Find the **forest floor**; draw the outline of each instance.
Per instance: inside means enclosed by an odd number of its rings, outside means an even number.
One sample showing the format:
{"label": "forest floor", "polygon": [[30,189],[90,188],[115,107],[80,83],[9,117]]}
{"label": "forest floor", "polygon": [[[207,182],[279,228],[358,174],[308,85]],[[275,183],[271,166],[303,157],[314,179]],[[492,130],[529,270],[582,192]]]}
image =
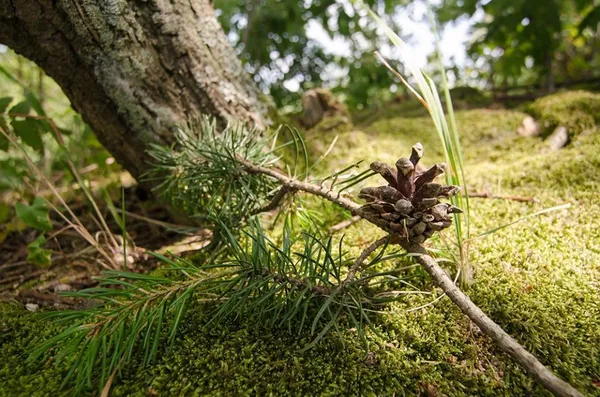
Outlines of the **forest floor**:
{"label": "forest floor", "polygon": [[[494,195],[536,198],[529,203],[507,199],[475,198],[471,199],[472,237],[545,208],[570,203],[570,208],[534,217],[472,241],[469,253],[475,279],[467,294],[488,315],[554,371],[588,395],[600,395],[600,196],[600,96],[580,93],[565,93],[546,98],[527,108],[551,128],[557,124],[567,125],[571,140],[565,148],[552,151],[542,137],[521,137],[516,131],[526,114],[517,110],[472,109],[457,112],[457,121],[462,138],[469,190]],[[352,327],[328,335],[311,350],[301,351],[311,338],[308,332],[297,338],[280,329],[269,329],[246,318],[204,328],[211,312],[199,305],[190,310],[170,353],[164,348],[155,363],[147,367],[135,364],[124,369],[121,378],[112,385],[111,396],[343,395],[378,396],[542,396],[547,394],[506,355],[498,350],[446,297],[420,310],[410,310],[427,304],[440,294],[423,271],[416,269],[407,274],[412,284],[430,294],[410,294],[373,319],[379,332],[367,332],[369,351],[368,355]],[[339,141],[318,170],[323,176],[357,160],[394,162],[418,141],[424,144],[426,164],[443,160],[434,126],[421,112],[411,112],[398,105],[366,118],[354,127],[342,126],[326,132],[318,127],[307,133],[307,142],[313,153],[323,152],[337,134]],[[33,347],[56,334],[60,326],[41,319],[15,302],[0,303],[0,396],[44,396],[71,395],[69,388],[59,389],[69,369],[50,360],[25,362]],[[361,220],[340,233],[353,254],[381,235],[381,231]]]}

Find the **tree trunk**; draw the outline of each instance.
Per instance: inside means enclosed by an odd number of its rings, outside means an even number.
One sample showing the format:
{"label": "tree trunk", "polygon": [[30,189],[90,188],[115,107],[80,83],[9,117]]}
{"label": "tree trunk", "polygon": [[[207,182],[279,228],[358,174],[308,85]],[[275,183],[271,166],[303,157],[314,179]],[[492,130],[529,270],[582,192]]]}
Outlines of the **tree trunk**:
{"label": "tree trunk", "polygon": [[215,16],[210,0],[157,0],[135,1],[117,0],[108,2],[100,0],[0,0],[0,42],[35,62],[60,85],[76,110],[81,114],[116,160],[137,178],[147,170],[147,150],[149,143],[170,143],[174,128],[203,114],[214,115],[222,124],[230,119],[242,120],[262,128],[267,123],[265,106],[259,101],[258,89],[244,71]]}
{"label": "tree trunk", "polygon": [[545,64],[546,74],[547,72],[546,81],[546,90],[548,94],[554,93],[556,89],[555,84],[553,70],[553,66],[554,62],[553,60],[554,56],[554,52],[548,52],[546,56]]}

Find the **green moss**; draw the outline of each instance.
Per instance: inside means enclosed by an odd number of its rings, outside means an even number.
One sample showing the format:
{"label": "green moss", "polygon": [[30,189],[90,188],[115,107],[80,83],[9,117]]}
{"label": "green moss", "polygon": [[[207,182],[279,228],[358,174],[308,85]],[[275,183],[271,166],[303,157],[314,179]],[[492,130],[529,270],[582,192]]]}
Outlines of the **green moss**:
{"label": "green moss", "polygon": [[55,325],[48,322],[39,320],[33,313],[26,311],[19,305],[7,303],[0,303],[0,396],[28,396],[69,395],[68,391],[59,392],[60,386],[67,371],[64,367],[55,365],[51,362],[31,362],[27,360],[33,348],[55,334],[59,328]]}
{"label": "green moss", "polygon": [[567,127],[570,136],[575,137],[584,132],[589,132],[600,125],[600,94],[583,91],[569,91],[543,97],[537,100],[527,107],[528,112],[543,122],[545,127],[550,130],[559,125]]}
{"label": "green moss", "polygon": [[[470,110],[456,113],[463,139],[468,183],[475,190],[487,190],[507,195],[535,196],[541,203],[534,204],[503,200],[472,199],[472,232],[473,236],[538,210],[567,202],[573,207],[531,219],[472,242],[469,254],[477,275],[469,293],[474,302],[560,376],[574,384],[587,395],[600,396],[600,389],[591,384],[600,378],[600,239],[600,206],[596,195],[600,188],[600,137],[597,126],[563,150],[549,153],[538,139],[519,137],[515,130],[525,114],[513,111]],[[386,312],[371,317],[379,333],[367,332],[370,353],[368,357],[351,326],[341,325],[341,335],[330,334],[312,350],[301,352],[311,335],[290,335],[287,329],[267,329],[248,318],[206,328],[207,314],[200,306],[190,310],[171,353],[164,349],[156,363],[146,368],[131,364],[113,388],[113,396],[178,395],[207,396],[248,395],[314,395],[409,396],[436,392],[450,396],[485,396],[548,395],[507,356],[501,353],[446,299],[413,313],[407,310],[427,304],[440,293],[419,267],[404,274],[415,286],[433,294],[413,294],[387,308]],[[57,332],[55,327],[14,306],[3,304],[0,308],[0,395],[61,395],[56,391],[66,371],[49,363],[25,363],[23,359],[34,346]],[[338,144],[318,170],[324,175],[358,159],[393,161],[418,140],[425,144],[427,164],[441,159],[436,134],[427,118],[399,117],[377,120],[358,131],[340,132]],[[382,232],[362,221],[344,231],[348,250],[352,256]],[[307,203],[310,208],[322,212],[325,223],[342,220],[330,209]],[[311,143],[327,148],[333,137],[315,137]]]}

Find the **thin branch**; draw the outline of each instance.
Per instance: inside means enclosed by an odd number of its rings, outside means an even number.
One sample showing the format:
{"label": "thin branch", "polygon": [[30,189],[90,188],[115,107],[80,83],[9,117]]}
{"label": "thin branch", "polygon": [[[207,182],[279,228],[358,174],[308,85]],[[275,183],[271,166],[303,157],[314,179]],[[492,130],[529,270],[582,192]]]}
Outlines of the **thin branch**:
{"label": "thin branch", "polygon": [[329,228],[329,232],[332,234],[336,233],[348,227],[349,227],[357,222],[361,219],[362,219],[360,216],[356,215],[351,218],[343,221]]}
{"label": "thin branch", "polygon": [[[418,263],[425,269],[432,278],[434,282],[460,309],[471,320],[505,352],[511,356],[541,384],[556,396],[565,397],[584,397],[581,393],[555,375],[534,356],[526,350],[491,319],[461,291],[423,247],[417,244],[408,244],[404,239],[394,239],[393,243],[398,243],[409,253],[416,254]],[[373,223],[394,236],[399,235],[388,228],[386,221],[374,217],[370,214],[362,210],[360,205],[324,187],[293,179],[275,170],[255,165],[243,159],[237,159],[250,173],[261,173],[273,177],[288,187],[324,198],[348,210],[354,215],[358,215]],[[352,268],[356,267],[355,273],[369,254],[382,244],[380,239],[367,248],[356,261]],[[383,238],[386,242],[388,237]]]}
{"label": "thin branch", "polygon": [[287,185],[283,185],[268,204],[260,208],[253,211],[250,215],[255,215],[260,213],[267,212],[271,211],[277,208],[288,192],[292,191]]}
{"label": "thin branch", "polygon": [[169,229],[177,231],[180,230],[186,230],[195,229],[188,226],[182,225],[161,221],[127,211],[123,211],[123,210],[119,208],[115,208],[115,211],[120,214],[124,214],[128,217],[134,219],[139,220],[155,225],[163,227],[166,229]]}
{"label": "thin branch", "polygon": [[507,353],[524,368],[541,384],[556,396],[575,397],[584,397],[580,392],[556,376],[534,356],[526,350],[513,338],[491,319],[460,290],[444,271],[422,246],[415,244],[400,244],[410,253],[417,254],[416,259],[443,291],[461,310],[467,316],[506,353]]}
{"label": "thin branch", "polygon": [[320,197],[324,198],[329,201],[339,205],[352,213],[361,217],[378,226],[389,233],[396,233],[390,229],[387,222],[362,209],[362,206],[324,186],[320,186],[310,183],[297,180],[289,177],[274,169],[256,165],[242,158],[236,159],[251,173],[259,173],[270,176],[276,179],[284,185],[293,190],[305,192]]}
{"label": "thin branch", "polygon": [[468,194],[469,198],[482,198],[497,199],[515,201],[520,202],[524,202],[539,203],[539,199],[532,197],[523,196],[501,195],[496,195],[486,192],[474,192]]}
{"label": "thin branch", "polygon": [[339,288],[341,289],[345,288],[348,284],[354,280],[356,273],[362,269],[364,261],[366,260],[368,256],[372,254],[375,250],[384,245],[387,244],[390,239],[390,236],[384,236],[374,242],[362,251],[360,255],[355,261],[349,270],[346,278],[341,283]]}

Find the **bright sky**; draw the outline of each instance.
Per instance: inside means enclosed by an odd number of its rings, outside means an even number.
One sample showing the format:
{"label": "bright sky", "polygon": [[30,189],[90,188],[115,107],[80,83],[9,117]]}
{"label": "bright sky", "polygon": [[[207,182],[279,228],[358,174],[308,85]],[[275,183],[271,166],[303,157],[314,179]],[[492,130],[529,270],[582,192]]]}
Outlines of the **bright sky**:
{"label": "bright sky", "polygon": [[[396,14],[394,18],[402,30],[399,34],[408,44],[418,66],[425,67],[427,55],[434,50],[434,39],[429,22],[425,1],[414,1]],[[453,56],[458,64],[464,64],[466,54],[465,45],[469,37],[469,29],[473,23],[470,19],[463,18],[456,23],[449,23],[441,33],[441,45],[444,51],[444,58],[447,62]],[[307,32],[308,37],[320,43],[326,50],[336,55],[347,56],[351,53],[349,45],[342,37],[331,38],[319,22],[312,20],[308,23]]]}
{"label": "bright sky", "polygon": [[[398,32],[401,38],[406,41],[410,53],[416,65],[420,67],[425,67],[427,63],[427,56],[434,51],[434,38],[429,21],[426,3],[422,0],[415,0],[397,12],[394,18],[398,25],[402,27],[402,32]],[[439,33],[441,37],[441,46],[445,65],[451,65],[450,59],[454,58],[454,63],[460,66],[464,65],[466,61],[466,45],[469,39],[470,29],[474,22],[483,16],[477,12],[473,18],[464,18],[446,25]],[[350,44],[341,36],[331,37],[319,22],[309,21],[307,28],[308,37],[320,43],[330,53],[341,56],[348,56],[350,52]],[[290,91],[295,91],[300,88],[298,82],[289,81],[284,84]],[[384,48],[380,51],[385,55],[392,51],[399,51],[394,48]],[[337,0],[346,7],[352,7],[347,0]],[[341,71],[333,70],[329,72],[333,77]],[[431,0],[433,4],[437,3],[441,0]]]}

